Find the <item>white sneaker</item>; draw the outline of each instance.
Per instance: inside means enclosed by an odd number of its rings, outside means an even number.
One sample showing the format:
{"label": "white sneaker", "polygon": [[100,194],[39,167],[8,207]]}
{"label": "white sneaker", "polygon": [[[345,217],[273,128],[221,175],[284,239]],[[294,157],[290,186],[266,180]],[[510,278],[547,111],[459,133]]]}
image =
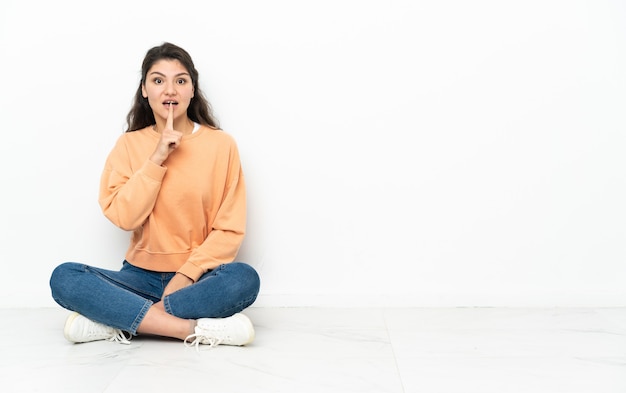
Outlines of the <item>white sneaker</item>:
{"label": "white sneaker", "polygon": [[195,328],[195,333],[188,336],[184,341],[185,345],[190,347],[195,345],[198,350],[199,344],[206,344],[211,348],[221,344],[225,345],[242,346],[251,343],[255,337],[255,333],[254,328],[249,318],[243,314],[238,313],[226,318],[202,318],[197,320],[197,325]]}
{"label": "white sneaker", "polygon": [[64,335],[67,340],[74,343],[81,343],[100,340],[105,340],[117,342],[125,344],[130,344],[130,337],[126,338],[125,334],[119,329],[117,329],[92,321],[76,312],[74,312],[67,318],[64,329]]}

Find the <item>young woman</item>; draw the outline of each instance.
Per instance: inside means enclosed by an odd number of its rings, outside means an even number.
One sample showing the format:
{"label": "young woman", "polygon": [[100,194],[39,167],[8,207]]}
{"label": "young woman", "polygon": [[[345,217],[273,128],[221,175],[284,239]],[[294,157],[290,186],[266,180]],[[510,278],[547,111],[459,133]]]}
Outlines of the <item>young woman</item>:
{"label": "young woman", "polygon": [[61,306],[73,312],[65,322],[64,335],[71,342],[106,340],[128,343],[129,337],[140,334],[180,338],[185,344],[244,345],[254,340],[253,324],[241,312],[255,301],[260,285],[258,274],[250,265],[234,261],[244,236],[246,220],[245,185],[237,146],[232,137],[218,128],[211,109],[198,84],[198,74],[190,55],[183,49],[168,42],[148,50],[142,65],[142,75],[133,105],[127,117],[128,129],[118,140],[108,157],[101,177],[99,202],[105,216],[117,226],[133,233],[120,271],[107,270],[73,262],[62,263],[53,271],[50,282],[53,298]]}

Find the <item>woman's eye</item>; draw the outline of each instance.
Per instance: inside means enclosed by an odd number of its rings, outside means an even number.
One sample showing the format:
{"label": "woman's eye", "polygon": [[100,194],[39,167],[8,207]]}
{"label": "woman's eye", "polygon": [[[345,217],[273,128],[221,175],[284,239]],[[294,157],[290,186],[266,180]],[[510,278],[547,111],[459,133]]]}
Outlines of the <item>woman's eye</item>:
{"label": "woman's eye", "polygon": [[186,80],[184,79],[180,79],[176,82],[180,85],[185,84],[186,82]]}
{"label": "woman's eye", "polygon": [[155,84],[160,84],[162,83],[162,79],[158,78],[155,78],[154,81]]}

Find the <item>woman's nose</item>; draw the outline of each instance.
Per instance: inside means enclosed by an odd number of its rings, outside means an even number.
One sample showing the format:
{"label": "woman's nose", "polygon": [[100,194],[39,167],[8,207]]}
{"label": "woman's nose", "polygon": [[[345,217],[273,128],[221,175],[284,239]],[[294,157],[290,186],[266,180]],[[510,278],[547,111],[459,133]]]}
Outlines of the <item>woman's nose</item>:
{"label": "woman's nose", "polygon": [[169,95],[175,95],[176,93],[176,89],[175,84],[171,83],[168,83],[166,86],[165,92]]}

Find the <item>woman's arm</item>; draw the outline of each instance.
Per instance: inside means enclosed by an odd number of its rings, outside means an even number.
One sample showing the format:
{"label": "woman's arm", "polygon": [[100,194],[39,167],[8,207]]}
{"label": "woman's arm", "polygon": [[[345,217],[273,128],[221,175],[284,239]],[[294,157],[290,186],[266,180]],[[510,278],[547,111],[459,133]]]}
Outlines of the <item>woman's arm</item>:
{"label": "woman's arm", "polygon": [[153,209],[167,169],[147,159],[137,171],[133,172],[128,155],[128,149],[121,137],[107,159],[101,178],[100,184],[99,203],[105,216],[117,226],[125,230],[134,230],[141,227]]}

